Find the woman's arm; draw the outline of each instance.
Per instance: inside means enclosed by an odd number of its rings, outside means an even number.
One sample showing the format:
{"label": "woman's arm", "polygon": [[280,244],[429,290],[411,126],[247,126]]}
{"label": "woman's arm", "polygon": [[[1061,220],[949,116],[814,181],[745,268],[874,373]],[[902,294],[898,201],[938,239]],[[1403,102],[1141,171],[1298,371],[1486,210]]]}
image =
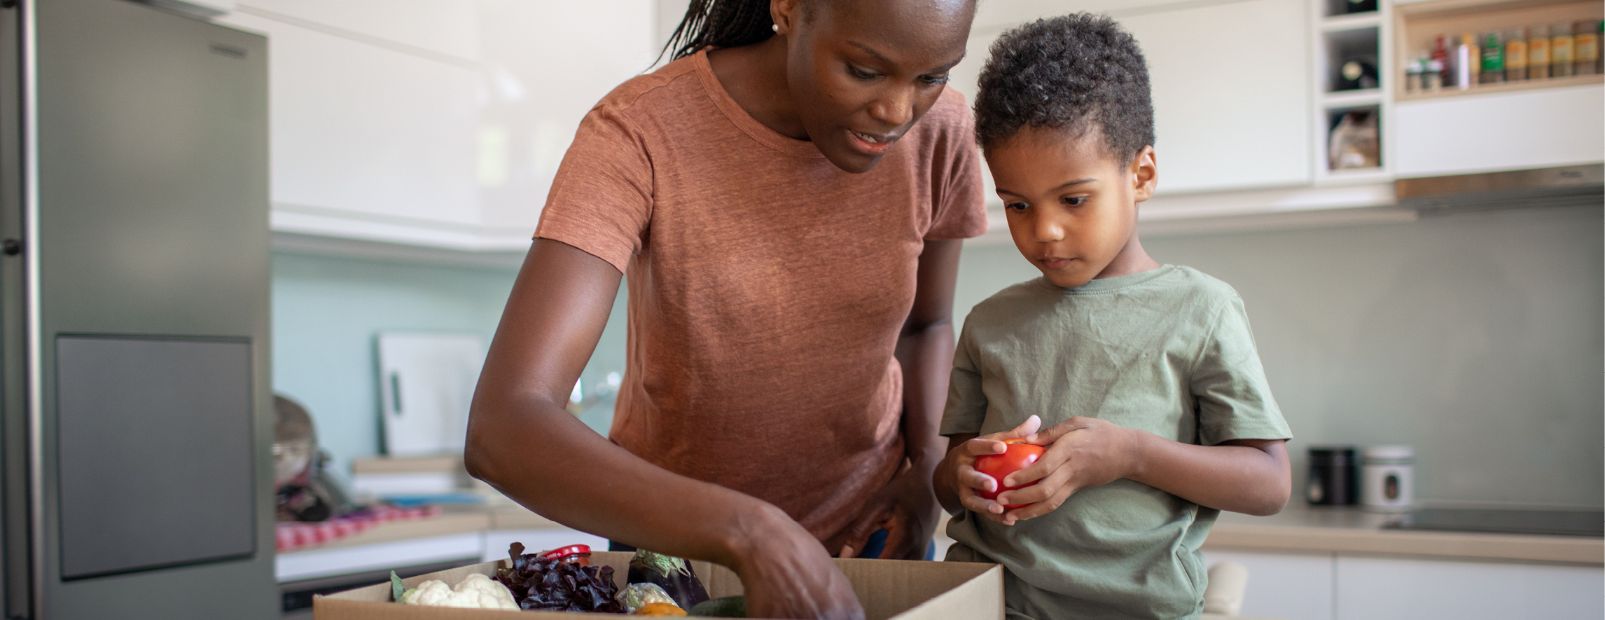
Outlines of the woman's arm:
{"label": "woman's arm", "polygon": [[938,432],[946,395],[948,377],[952,370],[954,340],[952,324],[952,306],[961,249],[960,240],[929,240],[919,260],[915,300],[897,344],[896,356],[903,370],[904,382],[903,433],[907,455],[926,481],[947,452],[947,442]]}
{"label": "woman's arm", "polygon": [[[882,498],[887,508],[867,511],[854,539],[866,537],[875,529],[886,523],[890,531],[881,557],[922,559],[939,517],[939,508],[931,486],[932,475],[946,453],[946,440],[938,433],[953,355],[952,302],[962,241],[958,240],[927,240],[920,256],[917,269],[915,298],[896,345],[895,355],[903,371],[903,406],[901,430],[910,467],[895,478]],[[890,510],[890,518],[876,515]]]}
{"label": "woman's arm", "polygon": [[848,582],[815,539],[775,506],[722,487],[677,475],[642,460],[589,429],[565,409],[568,394],[601,336],[622,275],[606,261],[559,242],[537,239],[522,266],[487,357],[471,407],[465,461],[468,471],[524,506],[565,525],[654,551],[720,563],[738,572],[747,588],[748,603],[761,617],[854,616],[862,614]]}

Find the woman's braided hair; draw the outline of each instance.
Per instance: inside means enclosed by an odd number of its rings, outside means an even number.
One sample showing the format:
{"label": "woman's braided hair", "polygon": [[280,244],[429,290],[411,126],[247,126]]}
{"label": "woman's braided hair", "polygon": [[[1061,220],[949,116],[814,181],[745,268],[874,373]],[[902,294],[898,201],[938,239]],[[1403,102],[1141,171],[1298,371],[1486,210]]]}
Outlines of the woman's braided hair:
{"label": "woman's braided hair", "polygon": [[691,55],[708,46],[725,48],[746,45],[766,40],[773,35],[769,0],[691,0],[685,15],[658,56],[672,52],[671,61]]}

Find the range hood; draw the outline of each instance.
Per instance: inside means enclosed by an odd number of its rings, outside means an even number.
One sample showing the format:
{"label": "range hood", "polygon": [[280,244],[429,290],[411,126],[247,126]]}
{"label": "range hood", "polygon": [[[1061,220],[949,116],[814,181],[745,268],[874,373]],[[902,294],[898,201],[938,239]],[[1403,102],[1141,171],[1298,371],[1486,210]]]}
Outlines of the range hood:
{"label": "range hood", "polygon": [[1549,206],[1600,205],[1605,199],[1605,164],[1587,164],[1512,171],[1401,179],[1394,182],[1394,190],[1398,204],[1426,213],[1451,210],[1517,208]]}

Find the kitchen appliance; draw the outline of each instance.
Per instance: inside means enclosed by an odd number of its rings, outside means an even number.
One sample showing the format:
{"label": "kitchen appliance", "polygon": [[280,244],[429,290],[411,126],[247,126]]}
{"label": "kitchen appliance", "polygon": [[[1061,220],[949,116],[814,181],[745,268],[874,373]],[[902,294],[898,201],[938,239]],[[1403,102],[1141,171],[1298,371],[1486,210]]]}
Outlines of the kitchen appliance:
{"label": "kitchen appliance", "polygon": [[1605,534],[1605,512],[1598,510],[1556,509],[1469,508],[1439,508],[1420,509],[1403,515],[1383,527],[1393,529],[1546,535],[1591,536],[1600,537]]}
{"label": "kitchen appliance", "polygon": [[1395,445],[1369,447],[1362,451],[1360,464],[1362,496],[1361,503],[1367,510],[1388,512],[1408,510],[1413,503],[1414,489],[1413,485],[1414,451],[1410,446]]}
{"label": "kitchen appliance", "polygon": [[151,6],[122,0],[10,0],[0,3],[0,311],[0,467],[4,617],[11,619],[138,618],[275,618],[278,610],[274,565],[270,384],[267,84],[266,39]]}
{"label": "kitchen appliance", "polygon": [[1308,449],[1309,472],[1306,489],[1306,499],[1310,505],[1323,506],[1354,505],[1357,501],[1359,488],[1356,473],[1356,449],[1351,446],[1313,446]]}
{"label": "kitchen appliance", "polygon": [[1605,166],[1597,163],[1523,170],[1398,179],[1394,183],[1394,190],[1400,206],[1416,209],[1425,214],[1471,211],[1552,206],[1597,205],[1605,195]]}

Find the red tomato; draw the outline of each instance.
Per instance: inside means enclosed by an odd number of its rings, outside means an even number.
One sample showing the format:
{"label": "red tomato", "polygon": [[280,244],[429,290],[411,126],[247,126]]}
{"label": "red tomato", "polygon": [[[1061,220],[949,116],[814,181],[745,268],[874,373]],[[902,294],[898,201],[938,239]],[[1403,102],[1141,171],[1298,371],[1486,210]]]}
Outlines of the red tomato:
{"label": "red tomato", "polygon": [[[1044,447],[1027,443],[1020,439],[1005,440],[1008,449],[1004,454],[981,456],[976,459],[975,468],[982,473],[991,477],[996,481],[998,490],[991,492],[978,492],[983,497],[993,501],[1001,492],[1025,487],[1005,486],[1003,482],[1005,477],[1036,462],[1045,451]],[[1021,507],[1021,505],[1010,505],[1005,508],[1012,509]]]}

